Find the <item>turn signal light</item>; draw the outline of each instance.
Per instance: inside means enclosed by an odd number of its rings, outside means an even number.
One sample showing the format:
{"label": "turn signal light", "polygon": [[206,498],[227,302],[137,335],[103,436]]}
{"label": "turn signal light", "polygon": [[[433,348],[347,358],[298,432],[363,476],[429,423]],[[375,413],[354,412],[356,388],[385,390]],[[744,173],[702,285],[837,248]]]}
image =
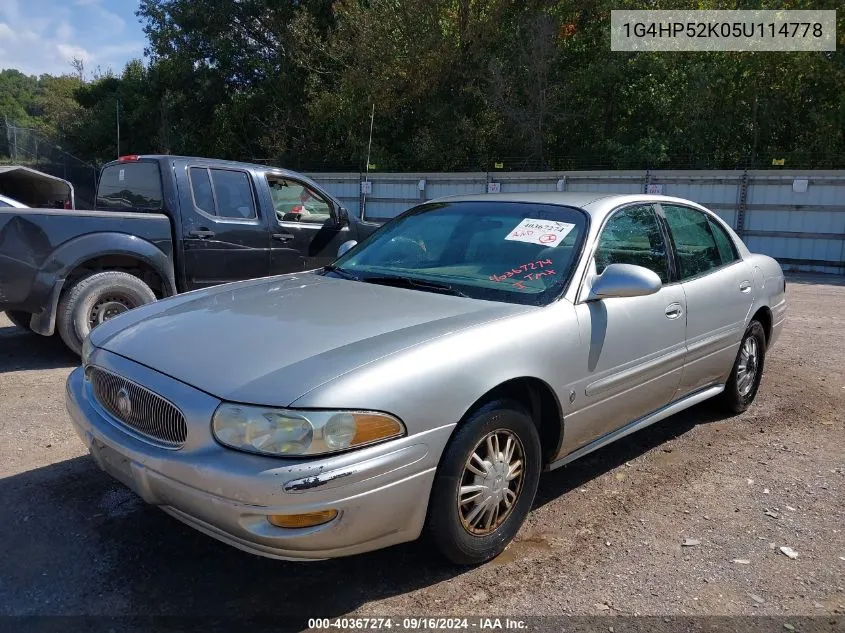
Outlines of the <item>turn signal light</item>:
{"label": "turn signal light", "polygon": [[267,519],[273,525],[278,527],[292,529],[318,526],[329,522],[338,516],[338,510],[324,510],[310,513],[287,515],[268,515]]}

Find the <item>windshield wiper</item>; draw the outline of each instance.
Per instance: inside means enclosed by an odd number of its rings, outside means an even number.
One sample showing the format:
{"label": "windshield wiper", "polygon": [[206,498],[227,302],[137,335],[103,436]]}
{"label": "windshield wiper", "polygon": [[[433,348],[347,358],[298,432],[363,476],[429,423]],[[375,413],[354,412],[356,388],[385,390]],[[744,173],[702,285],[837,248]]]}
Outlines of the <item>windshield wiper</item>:
{"label": "windshield wiper", "polygon": [[468,295],[447,284],[397,275],[371,275],[360,279],[365,282],[378,284],[393,285],[403,285],[407,287],[427,291],[438,292],[463,297],[468,297]]}
{"label": "windshield wiper", "polygon": [[347,279],[358,281],[361,281],[361,277],[358,276],[340,267],[333,265],[324,266],[324,270],[328,272],[333,272]]}

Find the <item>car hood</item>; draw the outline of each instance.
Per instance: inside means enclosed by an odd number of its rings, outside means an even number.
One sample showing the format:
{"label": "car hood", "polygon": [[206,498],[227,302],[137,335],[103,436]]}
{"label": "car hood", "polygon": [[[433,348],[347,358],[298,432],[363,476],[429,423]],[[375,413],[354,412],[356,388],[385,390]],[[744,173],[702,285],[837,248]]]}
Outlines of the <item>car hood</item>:
{"label": "car hood", "polygon": [[94,329],[91,339],[93,344],[161,372],[224,400],[284,407],[321,384],[382,357],[460,329],[533,309],[525,306],[486,301],[334,278],[311,273],[302,273],[220,286],[179,296],[135,309]]}

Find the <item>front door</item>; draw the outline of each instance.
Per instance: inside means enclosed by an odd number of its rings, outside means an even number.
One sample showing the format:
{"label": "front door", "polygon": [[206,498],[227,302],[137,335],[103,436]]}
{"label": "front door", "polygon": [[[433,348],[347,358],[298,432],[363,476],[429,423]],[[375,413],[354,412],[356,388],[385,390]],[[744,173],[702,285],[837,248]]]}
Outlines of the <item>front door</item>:
{"label": "front door", "polygon": [[724,382],[731,371],[746,325],[753,302],[752,274],[749,265],[740,258],[730,238],[717,220],[700,210],[685,206],[662,204],[661,209],[671,234],[677,256],[679,272],[687,303],[687,360],[680,388],[681,395],[712,384]]}
{"label": "front door", "polygon": [[266,176],[275,217],[271,221],[271,264],[272,274],[282,274],[318,268],[327,265],[336,259],[338,248],[343,242],[352,239],[348,225],[338,227],[332,203],[307,184],[285,176],[269,174]]}
{"label": "front door", "polygon": [[250,174],[246,171],[193,166],[188,169],[190,187],[181,193],[181,212],[186,281],[190,289],[198,288],[245,279],[266,276],[270,273],[270,237],[265,218],[258,211]]}
{"label": "front door", "polygon": [[575,410],[566,418],[564,443],[567,453],[669,403],[673,398],[681,377],[685,354],[685,296],[680,284],[668,284],[671,279],[666,239],[653,206],[638,203],[615,211],[602,230],[587,281],[613,263],[627,263],[645,267],[656,272],[665,284],[657,293],[645,296],[585,301],[591,284],[584,283],[575,308],[579,323],[580,356],[571,362],[578,362],[586,377],[573,386]]}

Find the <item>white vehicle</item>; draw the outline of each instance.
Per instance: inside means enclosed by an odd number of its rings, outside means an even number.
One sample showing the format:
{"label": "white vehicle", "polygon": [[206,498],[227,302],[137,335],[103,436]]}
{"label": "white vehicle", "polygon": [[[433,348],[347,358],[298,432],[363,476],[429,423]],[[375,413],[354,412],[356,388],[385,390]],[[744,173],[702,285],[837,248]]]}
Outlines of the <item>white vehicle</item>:
{"label": "white vehicle", "polygon": [[22,208],[26,208],[28,206],[12,198],[6,196],[0,195],[0,207]]}

